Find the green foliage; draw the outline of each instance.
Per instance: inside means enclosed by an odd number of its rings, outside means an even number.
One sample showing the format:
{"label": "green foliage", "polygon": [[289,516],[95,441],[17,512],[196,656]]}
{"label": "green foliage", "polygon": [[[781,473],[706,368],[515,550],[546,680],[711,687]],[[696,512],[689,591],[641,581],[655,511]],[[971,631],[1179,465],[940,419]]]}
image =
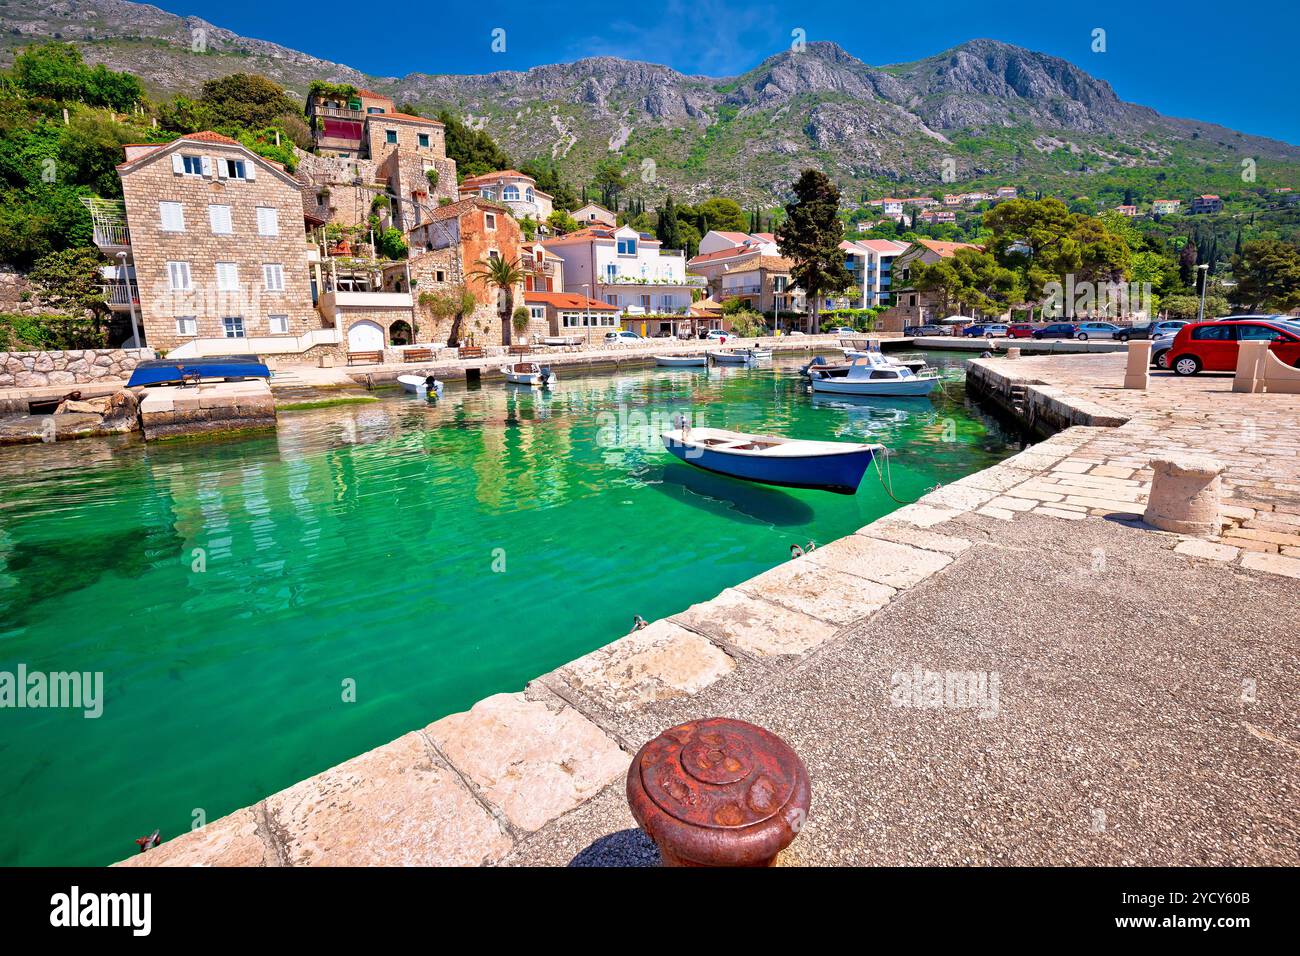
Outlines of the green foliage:
{"label": "green foliage", "polygon": [[556,233],[562,235],[575,231],[580,228],[580,224],[570,215],[566,212],[558,209],[553,211],[547,219],[547,224]]}
{"label": "green foliage", "polygon": [[102,291],[100,269],[103,263],[98,250],[92,247],[80,247],[47,254],[35,263],[29,273],[29,277],[43,301],[67,316],[81,318],[87,311],[101,316],[109,311]]}
{"label": "green foliage", "polygon": [[516,333],[521,334],[525,333],[528,327],[531,316],[529,309],[523,306],[519,306],[514,309],[512,316],[512,326]]}
{"label": "green foliage", "polygon": [[612,157],[607,157],[596,164],[593,180],[593,186],[601,192],[601,204],[612,210],[617,210],[619,198],[626,189],[628,184],[623,172],[622,161]]}
{"label": "green foliage", "polygon": [[487,132],[470,128],[449,111],[444,109],[439,113],[438,118],[445,126],[446,153],[448,157],[456,161],[458,175],[461,179],[510,168],[510,160]]}
{"label": "green foliage", "polygon": [[1277,240],[1260,240],[1244,244],[1241,254],[1233,256],[1232,269],[1237,282],[1236,297],[1250,312],[1262,309],[1274,309],[1285,312],[1300,307],[1300,247]]}
{"label": "green foliage", "polygon": [[143,88],[138,79],[130,74],[111,71],[101,64],[91,68],[83,62],[79,51],[72,44],[52,41],[26,47],[15,58],[10,77],[18,89],[33,97],[43,97],[59,103],[81,103],[126,112],[143,99]]}
{"label": "green foliage", "polygon": [[844,265],[844,255],[839,246],[843,238],[843,224],[838,216],[840,192],[826,175],[816,170],[805,170],[793,186],[794,200],[785,206],[787,218],[778,229],[776,236],[781,254],[793,261],[792,278],[806,293],[810,304],[810,331],[817,332],[818,301],[825,295],[848,288],[854,282]]}
{"label": "green foliage", "polygon": [[33,351],[102,348],[107,346],[107,331],[98,322],[83,317],[71,318],[65,315],[51,314],[34,315],[11,313],[0,313],[0,351]]}
{"label": "green foliage", "polygon": [[358,89],[354,85],[343,83],[332,83],[320,80],[315,80],[309,85],[307,97],[309,101],[317,96],[344,101],[350,100],[358,94]]}
{"label": "green foliage", "polygon": [[972,249],[960,249],[953,255],[930,264],[917,262],[910,267],[910,283],[917,290],[939,292],[942,302],[941,311],[947,312],[958,303],[985,314],[1002,314],[1012,307],[1025,301],[1025,288],[1022,278],[1012,269],[1002,266],[992,254]]}
{"label": "green foliage", "polygon": [[732,334],[743,338],[763,336],[766,332],[766,323],[763,316],[759,313],[748,309],[742,309],[738,311],[727,312],[724,307],[724,314],[728,315]]}
{"label": "green foliage", "polygon": [[574,189],[563,177],[558,163],[550,157],[525,160],[518,168],[521,172],[534,178],[538,189],[552,196],[553,209],[572,212],[581,205]]}
{"label": "green foliage", "polygon": [[[207,111],[213,125],[220,132],[228,128],[249,129],[261,129],[272,126],[285,114],[296,115],[299,111],[297,104],[277,82],[261,75],[237,73],[207,81],[202,86],[199,102]],[[194,130],[180,130],[188,133]]]}
{"label": "green foliage", "polygon": [[429,168],[425,173],[428,184],[431,193],[435,192],[440,180],[440,174],[438,168]]}
{"label": "green foliage", "polygon": [[[1169,318],[1193,321],[1199,316],[1200,296],[1188,293],[1181,293],[1167,297],[1161,301],[1161,309]],[[1206,317],[1229,315],[1230,308],[1227,298],[1221,294],[1207,293],[1205,300],[1204,313]]]}
{"label": "green foliage", "polygon": [[393,260],[405,259],[408,254],[408,248],[405,240],[402,231],[396,228],[389,228],[376,233],[375,240],[376,254],[382,258]]}

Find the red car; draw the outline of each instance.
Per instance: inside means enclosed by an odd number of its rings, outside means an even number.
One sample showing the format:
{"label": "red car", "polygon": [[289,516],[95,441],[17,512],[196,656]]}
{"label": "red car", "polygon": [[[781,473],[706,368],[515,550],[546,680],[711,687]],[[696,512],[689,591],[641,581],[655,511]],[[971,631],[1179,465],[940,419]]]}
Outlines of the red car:
{"label": "red car", "polygon": [[1167,367],[1185,377],[1203,371],[1233,372],[1236,368],[1239,341],[1261,340],[1270,342],[1270,351],[1287,365],[1300,367],[1300,324],[1278,321],[1213,321],[1188,325],[1179,330],[1170,349]]}
{"label": "red car", "polygon": [[1031,338],[1036,326],[1027,323],[1009,324],[1007,335],[1008,338]]}

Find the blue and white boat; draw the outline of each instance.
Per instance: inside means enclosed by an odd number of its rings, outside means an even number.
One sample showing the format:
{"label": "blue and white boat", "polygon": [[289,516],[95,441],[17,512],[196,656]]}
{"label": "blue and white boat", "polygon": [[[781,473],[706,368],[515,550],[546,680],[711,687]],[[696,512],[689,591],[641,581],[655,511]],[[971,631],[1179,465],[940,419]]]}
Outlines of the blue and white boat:
{"label": "blue and white boat", "polygon": [[824,490],[844,494],[854,494],[874,456],[884,450],[882,445],[795,439],[742,433],[722,429],[682,426],[661,434],[667,450],[682,461],[701,469],[748,481],[777,486]]}
{"label": "blue and white boat", "polygon": [[902,365],[894,364],[878,352],[868,351],[847,365],[819,365],[815,361],[805,368],[814,392],[850,395],[883,396],[926,396],[940,382],[937,370],[925,369],[918,373]]}
{"label": "blue and white boat", "polygon": [[236,380],[254,378],[269,379],[271,374],[265,363],[256,355],[229,355],[184,359],[157,359],[140,362],[134,369],[126,387],[194,383],[206,380]]}
{"label": "blue and white boat", "polygon": [[664,367],[703,367],[707,365],[707,356],[703,353],[693,355],[655,355],[656,365]]}

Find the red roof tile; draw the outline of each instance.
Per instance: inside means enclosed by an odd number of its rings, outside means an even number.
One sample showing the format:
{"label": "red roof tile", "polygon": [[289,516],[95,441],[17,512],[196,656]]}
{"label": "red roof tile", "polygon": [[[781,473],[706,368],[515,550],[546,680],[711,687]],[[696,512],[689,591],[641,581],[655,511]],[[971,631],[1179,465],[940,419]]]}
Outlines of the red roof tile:
{"label": "red roof tile", "polygon": [[582,294],[563,292],[524,291],[524,299],[526,303],[543,304],[548,304],[557,308],[568,309],[578,308],[599,311],[606,311],[617,312],[617,307],[589,298]]}

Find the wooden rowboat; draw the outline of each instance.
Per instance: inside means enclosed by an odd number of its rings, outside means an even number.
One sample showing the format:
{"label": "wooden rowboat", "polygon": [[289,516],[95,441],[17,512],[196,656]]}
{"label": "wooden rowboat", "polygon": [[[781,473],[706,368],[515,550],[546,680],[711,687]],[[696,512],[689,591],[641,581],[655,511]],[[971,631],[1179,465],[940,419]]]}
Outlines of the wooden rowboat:
{"label": "wooden rowboat", "polygon": [[757,435],[712,428],[691,428],[684,425],[661,435],[667,450],[681,460],[698,468],[744,480],[778,486],[824,490],[845,494],[854,494],[874,456],[884,448],[878,444],[852,443],[794,439],[775,436]]}

